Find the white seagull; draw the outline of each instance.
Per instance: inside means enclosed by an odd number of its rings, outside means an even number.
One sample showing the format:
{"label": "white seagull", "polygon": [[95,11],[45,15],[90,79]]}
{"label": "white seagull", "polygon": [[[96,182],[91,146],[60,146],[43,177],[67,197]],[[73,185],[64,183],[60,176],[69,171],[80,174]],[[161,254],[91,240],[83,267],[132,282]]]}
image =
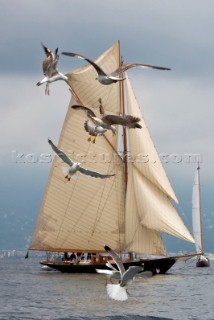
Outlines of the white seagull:
{"label": "white seagull", "polygon": [[97,136],[101,136],[108,130],[104,128],[101,126],[97,126],[93,124],[92,125],[88,119],[87,121],[85,121],[84,125],[85,131],[89,133],[90,137],[89,136],[88,141],[91,141],[91,137],[93,136],[95,137],[92,141],[92,143],[96,143],[95,142]]}
{"label": "white seagull", "polygon": [[129,129],[133,128],[133,129],[137,128],[141,129],[143,127],[138,123],[141,119],[140,118],[130,115],[123,114],[119,115],[117,115],[105,114],[101,98],[98,100],[100,104],[99,108],[100,112],[100,118],[98,118],[94,112],[89,108],[81,105],[73,105],[70,107],[76,110],[81,110],[85,112],[86,112],[87,116],[93,121],[96,127],[102,127],[105,129],[111,130],[115,135],[116,131],[116,128],[112,125],[120,125]]}
{"label": "white seagull", "polygon": [[120,78],[122,77],[112,74],[106,74],[101,67],[100,67],[93,61],[89,59],[82,55],[77,54],[68,52],[62,52],[62,54],[67,56],[76,57],[80,59],[86,60],[88,62],[94,67],[98,75],[98,77],[94,80],[98,80],[101,84],[106,85],[113,84],[111,83],[116,83],[116,82],[125,80],[125,78]]}
{"label": "white seagull", "polygon": [[62,52],[62,54],[67,56],[74,57],[84,60],[85,60],[91,64],[95,69],[98,75],[99,76],[95,79],[98,80],[101,84],[106,85],[108,85],[116,82],[125,80],[125,78],[121,78],[120,75],[127,70],[131,68],[138,67],[149,69],[168,70],[172,70],[169,68],[161,67],[143,64],[135,63],[129,63],[121,65],[120,67],[111,73],[110,74],[106,74],[101,67],[98,66],[95,62],[84,56],[79,54],[68,52]]}
{"label": "white seagull", "polygon": [[63,161],[64,162],[69,165],[69,168],[65,177],[69,182],[71,178],[78,170],[82,174],[97,178],[106,179],[116,175],[114,174],[109,174],[111,175],[106,174],[102,174],[97,172],[86,169],[81,166],[81,163],[75,162],[70,159],[64,152],[58,149],[50,139],[48,139],[48,141],[51,146],[53,150]]}
{"label": "white seagull", "polygon": [[135,276],[139,273],[144,271],[144,268],[140,266],[130,266],[126,271],[125,269],[121,259],[111,248],[104,244],[104,248],[110,255],[115,262],[119,270],[121,279],[120,280],[118,284],[107,284],[107,290],[108,294],[112,299],[120,301],[124,301],[128,299],[127,290],[128,283],[132,281]]}
{"label": "white seagull", "polygon": [[55,54],[53,54],[53,52],[41,43],[43,48],[46,55],[46,58],[44,59],[42,67],[44,76],[45,76],[42,80],[37,83],[37,86],[39,86],[45,83],[46,83],[46,85],[45,94],[49,95],[50,94],[49,87],[49,83],[51,83],[58,80],[63,80],[67,82],[68,78],[68,77],[58,71],[57,67],[58,59],[59,61],[58,47],[55,51]]}

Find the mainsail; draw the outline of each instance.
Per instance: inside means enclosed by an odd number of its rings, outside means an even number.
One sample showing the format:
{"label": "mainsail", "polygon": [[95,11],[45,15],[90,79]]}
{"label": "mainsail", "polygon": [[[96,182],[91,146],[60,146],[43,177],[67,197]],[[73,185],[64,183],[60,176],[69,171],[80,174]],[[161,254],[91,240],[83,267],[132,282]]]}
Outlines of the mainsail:
{"label": "mainsail", "polygon": [[[118,148],[120,139],[118,131],[114,136],[111,131],[96,139],[96,143],[92,144],[87,141],[88,135],[84,130],[84,123],[87,118],[85,113],[71,108],[72,104],[81,104],[90,108],[99,116],[98,99],[101,98],[106,113],[119,114],[123,111],[123,99],[119,82],[105,87],[95,80],[96,72],[91,65],[86,65],[67,75],[69,79],[72,95],[58,144],[58,148],[68,154],[72,159],[83,163],[85,167],[106,174],[115,173],[115,177],[104,180],[90,178],[80,175],[74,180],[66,183],[62,171],[63,165],[56,156],[52,166],[30,249],[35,250],[54,251],[99,252],[103,251],[103,244],[107,243],[114,250],[160,255],[165,255],[165,250],[161,238],[161,231],[191,242],[195,242],[172,205],[170,200],[178,201],[167,178],[147,129],[129,81],[126,74],[126,113],[141,117],[142,129],[128,129],[128,142],[127,149],[129,157],[124,157],[122,153]],[[96,63],[109,73],[117,69],[120,61],[120,50],[118,42],[97,59]]]}

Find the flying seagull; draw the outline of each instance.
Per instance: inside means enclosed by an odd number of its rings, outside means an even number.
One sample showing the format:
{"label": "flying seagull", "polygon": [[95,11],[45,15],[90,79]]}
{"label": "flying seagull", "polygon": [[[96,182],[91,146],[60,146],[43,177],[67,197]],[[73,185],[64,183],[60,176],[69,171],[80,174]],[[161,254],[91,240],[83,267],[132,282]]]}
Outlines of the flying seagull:
{"label": "flying seagull", "polygon": [[45,83],[46,83],[46,85],[45,94],[49,95],[50,94],[49,87],[49,83],[51,83],[58,80],[63,80],[67,82],[68,78],[63,74],[59,72],[57,68],[57,64],[59,59],[58,48],[55,50],[55,54],[53,54],[53,52],[41,43],[42,46],[46,55],[46,58],[44,59],[42,67],[44,76],[45,76],[42,80],[37,83],[37,86],[39,86]]}
{"label": "flying seagull", "polygon": [[137,63],[129,63],[121,65],[120,67],[113,72],[109,74],[106,74],[101,67],[98,66],[95,62],[84,56],[79,54],[68,52],[62,52],[62,54],[67,56],[74,57],[84,60],[85,60],[91,64],[95,69],[98,75],[99,76],[95,79],[98,80],[101,84],[106,85],[108,85],[116,82],[125,80],[125,78],[121,78],[120,75],[127,70],[131,68],[138,67],[149,69],[168,70],[172,70],[169,68],[161,67],[143,64]]}
{"label": "flying seagull", "polygon": [[69,182],[71,178],[78,170],[82,174],[97,178],[106,179],[116,175],[114,174],[109,174],[111,175],[105,174],[107,175],[103,174],[97,172],[86,169],[81,166],[81,163],[75,162],[70,159],[64,152],[58,149],[50,139],[48,139],[48,141],[51,146],[53,150],[63,161],[64,162],[69,165],[69,168],[65,177]]}
{"label": "flying seagull", "polygon": [[104,245],[104,249],[108,252],[116,264],[119,270],[121,279],[120,280],[118,284],[107,284],[107,290],[108,294],[112,299],[120,301],[123,301],[128,299],[127,290],[128,283],[132,281],[135,276],[139,273],[144,271],[144,268],[140,266],[130,266],[126,271],[125,269],[121,259],[111,248],[106,245]]}
{"label": "flying seagull", "polygon": [[125,78],[121,78],[118,74],[118,76],[113,74],[106,74],[101,67],[100,67],[93,61],[89,59],[82,55],[77,54],[68,52],[62,52],[62,54],[67,56],[76,57],[80,59],[85,60],[91,64],[95,69],[98,75],[99,76],[95,79],[98,80],[101,84],[106,85],[108,85],[116,82],[125,80]]}
{"label": "flying seagull", "polygon": [[93,124],[92,125],[88,119],[87,121],[85,121],[84,125],[85,131],[89,133],[90,137],[89,136],[88,141],[91,141],[91,137],[93,136],[95,137],[92,141],[92,143],[96,143],[95,142],[97,136],[101,136],[108,130],[104,128],[101,126],[97,126]]}
{"label": "flying seagull", "polygon": [[99,105],[100,114],[100,118],[96,117],[95,113],[89,108],[84,106],[79,105],[75,105],[71,106],[73,109],[85,111],[88,117],[98,126],[103,126],[101,127],[111,130],[114,134],[117,130],[112,126],[115,125],[120,125],[124,127],[126,127],[130,129],[133,128],[137,128],[141,129],[143,127],[138,123],[141,119],[140,118],[133,116],[124,114],[118,115],[106,115],[103,108],[101,99],[99,99],[100,107]]}

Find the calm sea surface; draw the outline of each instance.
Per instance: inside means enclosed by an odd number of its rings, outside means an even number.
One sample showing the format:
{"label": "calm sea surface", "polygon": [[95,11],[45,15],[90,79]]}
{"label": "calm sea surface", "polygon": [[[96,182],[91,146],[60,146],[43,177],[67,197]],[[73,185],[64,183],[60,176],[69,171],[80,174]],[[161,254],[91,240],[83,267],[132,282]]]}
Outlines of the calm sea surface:
{"label": "calm sea surface", "polygon": [[0,259],[0,319],[60,319],[69,320],[67,319],[119,320],[123,319],[130,320],[174,319],[175,320],[198,319],[209,320],[214,319],[214,260],[211,260],[211,264],[210,268],[195,268],[195,260],[190,260],[185,263],[180,261],[172,268],[168,274],[151,277],[140,277],[131,284],[129,290],[130,295],[128,300],[124,302],[118,302],[110,299],[107,295],[105,284],[105,276],[98,274],[65,274],[55,271],[48,272],[42,270],[36,258],[28,259]]}

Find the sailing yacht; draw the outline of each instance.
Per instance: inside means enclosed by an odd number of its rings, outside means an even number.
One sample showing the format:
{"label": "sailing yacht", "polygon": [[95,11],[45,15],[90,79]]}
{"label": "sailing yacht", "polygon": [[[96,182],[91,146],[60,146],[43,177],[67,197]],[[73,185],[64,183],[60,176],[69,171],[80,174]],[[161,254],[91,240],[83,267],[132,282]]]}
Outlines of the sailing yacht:
{"label": "sailing yacht", "polygon": [[192,215],[193,235],[195,240],[195,244],[196,252],[201,255],[199,255],[197,259],[196,266],[197,267],[208,267],[210,266],[210,262],[208,258],[204,254],[203,242],[202,225],[202,214],[201,201],[200,180],[200,172],[199,174],[200,168],[199,163],[198,163],[195,175],[193,184],[192,197]]}
{"label": "sailing yacht", "polygon": [[[154,273],[165,273],[179,259],[187,258],[187,255],[168,257],[160,234],[165,233],[189,242],[194,243],[194,239],[186,227],[173,205],[178,201],[167,177],[151,138],[134,93],[127,73],[121,76],[127,79],[107,86],[95,80],[97,76],[96,71],[92,65],[88,64],[72,72],[67,74],[71,94],[71,98],[58,143],[58,148],[64,152],[76,161],[83,163],[90,169],[108,174],[116,173],[111,179],[91,179],[82,175],[78,175],[76,180],[66,181],[62,173],[62,166],[57,157],[54,158],[30,247],[30,250],[44,251],[65,256],[46,260],[39,263],[64,272],[96,272],[95,268],[106,269],[106,263],[110,258],[103,249],[103,244],[107,244],[122,257],[125,269],[132,265],[143,265],[145,271],[150,270]],[[71,106],[76,104],[89,107],[95,114],[99,114],[99,102],[100,97],[107,114],[129,114],[140,118],[141,129],[130,129],[119,127],[114,135],[109,130],[101,136],[97,137],[95,145],[88,142],[88,134],[84,129],[84,124],[87,119],[85,113],[76,110]],[[118,42],[105,52],[95,61],[105,72],[110,73],[121,65],[120,43]],[[152,256],[152,258],[135,258],[142,256]],[[68,257],[72,254],[72,260]]]}

